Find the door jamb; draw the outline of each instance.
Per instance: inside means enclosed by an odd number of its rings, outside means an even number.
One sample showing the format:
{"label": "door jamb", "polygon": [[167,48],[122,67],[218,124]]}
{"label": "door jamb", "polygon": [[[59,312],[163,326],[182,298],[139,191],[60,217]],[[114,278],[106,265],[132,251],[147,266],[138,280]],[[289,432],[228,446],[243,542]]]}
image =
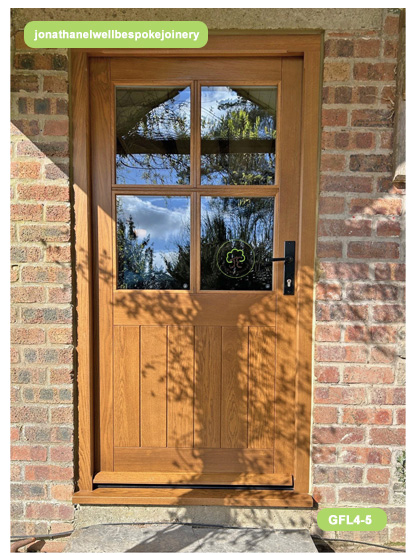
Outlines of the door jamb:
{"label": "door jamb", "polygon": [[[296,442],[295,457],[295,490],[291,492],[280,492],[280,502],[275,502],[274,506],[309,506],[310,469],[311,396],[312,382],[312,336],[314,309],[314,270],[315,260],[320,131],[322,51],[322,34],[298,35],[215,35],[210,36],[209,43],[201,49],[77,49],[71,50],[71,113],[73,150],[72,155],[75,226],[76,323],[77,378],[78,394],[78,491],[74,496],[74,503],[104,503],[120,503],[121,492],[106,497],[93,495],[94,456],[93,368],[93,325],[91,187],[89,139],[90,135],[89,106],[89,57],[142,56],[150,57],[237,56],[302,56],[304,61],[302,111],[300,229],[299,245],[302,250],[302,265],[299,269],[299,286],[298,318],[303,324],[298,343],[298,363],[296,397],[296,437],[302,439],[302,447]],[[130,492],[128,503],[144,504],[138,496],[135,502]]]}

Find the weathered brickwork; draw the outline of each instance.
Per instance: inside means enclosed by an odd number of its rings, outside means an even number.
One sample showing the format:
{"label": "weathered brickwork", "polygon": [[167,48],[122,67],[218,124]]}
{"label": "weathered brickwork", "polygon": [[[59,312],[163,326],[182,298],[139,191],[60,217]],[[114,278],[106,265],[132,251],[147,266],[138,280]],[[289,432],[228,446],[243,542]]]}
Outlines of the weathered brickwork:
{"label": "weathered brickwork", "polygon": [[[377,540],[382,543],[404,541],[404,497],[397,473],[397,458],[404,448],[404,192],[391,183],[395,77],[398,36],[398,13],[380,8],[384,15],[383,28],[353,32],[326,30],[322,119],[322,143],[316,279],[316,307],[312,469],[312,490],[320,506],[381,506],[388,512],[389,524],[383,532],[357,535],[358,539]],[[71,500],[74,476],[74,414],[73,353],[74,315],[72,307],[72,236],[69,167],[68,53],[64,51],[36,51],[26,48],[21,31],[15,35],[12,77],[11,177],[11,248],[12,472],[12,535],[44,534],[72,528],[74,515]],[[59,552],[65,543],[57,541],[42,548]]]}
{"label": "weathered brickwork", "polygon": [[[12,535],[47,534],[72,528],[73,510],[71,499],[74,472],[73,435],[74,412],[73,369],[73,314],[71,306],[71,219],[69,173],[68,55],[65,51],[35,51],[27,49],[20,32],[16,37],[11,84],[12,89],[11,158],[11,290],[12,311],[11,320],[12,396],[11,423],[12,529]],[[48,546],[59,551],[63,544],[56,542]]]}
{"label": "weathered brickwork", "polygon": [[[396,57],[398,38],[398,14],[386,12],[383,30],[352,33],[326,31],[322,117],[322,156],[318,231],[316,305],[313,450],[313,490],[316,499],[323,505],[387,507],[389,526],[383,531],[365,536],[383,543],[404,541],[404,500],[396,470],[398,456],[404,448],[404,299],[404,191],[396,188],[391,183]],[[355,533],[361,539],[366,535]]]}

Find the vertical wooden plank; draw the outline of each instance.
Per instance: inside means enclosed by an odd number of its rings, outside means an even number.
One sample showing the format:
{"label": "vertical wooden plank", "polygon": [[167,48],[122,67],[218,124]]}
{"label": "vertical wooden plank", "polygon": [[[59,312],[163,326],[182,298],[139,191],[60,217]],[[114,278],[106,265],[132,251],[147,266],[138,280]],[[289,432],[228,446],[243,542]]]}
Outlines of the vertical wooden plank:
{"label": "vertical wooden plank", "polygon": [[75,233],[76,302],[77,318],[77,331],[76,335],[77,349],[78,417],[78,438],[79,476],[78,485],[80,490],[91,490],[94,466],[93,387],[93,365],[92,294],[91,209],[89,148],[90,142],[89,111],[89,76],[88,59],[86,54],[76,49],[71,50],[72,116],[73,162]]}
{"label": "vertical wooden plank", "polygon": [[168,379],[167,392],[168,398],[167,425],[168,429],[167,442],[168,447],[193,447],[193,418],[194,396],[194,326],[168,326]]}
{"label": "vertical wooden plank", "polygon": [[274,328],[268,327],[249,327],[249,376],[248,431],[248,448],[272,448],[274,443],[274,421],[273,417],[275,408],[275,378],[276,356],[276,333]]}
{"label": "vertical wooden plank", "polygon": [[[284,256],[284,242],[288,240],[296,241],[297,258],[299,259],[299,212],[301,153],[302,96],[303,59],[294,57],[282,59],[281,109],[280,113],[281,185],[279,195],[277,256]],[[275,264],[275,270],[278,274],[277,331],[276,407],[275,415],[276,429],[274,471],[294,475],[295,423],[295,395],[297,354],[297,316],[299,287],[295,288],[295,296],[283,296],[283,280],[284,264]],[[296,268],[300,267],[297,259]]]}
{"label": "vertical wooden plank", "polygon": [[113,319],[113,309],[112,286],[113,282],[112,249],[112,205],[111,191],[113,151],[111,121],[112,93],[109,58],[91,59],[90,71],[91,81],[91,162],[93,202],[94,244],[94,324],[94,342],[97,347],[99,366],[99,423],[100,435],[97,442],[97,453],[99,458],[97,466],[101,470],[113,470],[113,333],[112,325]]}
{"label": "vertical wooden plank", "polygon": [[304,492],[310,491],[310,442],[312,371],[313,348],[312,339],[314,308],[314,288],[317,212],[318,208],[317,197],[319,182],[320,124],[321,121],[320,102],[322,68],[321,57],[323,46],[321,37],[321,50],[305,51],[304,64],[303,104],[302,160],[300,218],[301,222],[300,235],[300,261],[298,285],[298,308],[297,312],[298,344],[298,365],[296,389],[296,439],[295,464],[296,490]]}
{"label": "vertical wooden plank", "polygon": [[221,448],[247,448],[248,420],[248,337],[248,327],[239,328],[235,327],[222,327],[222,390],[221,397],[222,401],[221,408]]}
{"label": "vertical wooden plank", "polygon": [[202,447],[209,448],[220,447],[221,441],[221,327],[211,326],[195,326],[195,342],[196,362],[195,373],[194,440],[195,447]]}
{"label": "vertical wooden plank", "polygon": [[115,447],[140,447],[140,442],[140,360],[140,328],[131,326],[115,326],[114,331],[114,430]]}
{"label": "vertical wooden plank", "polygon": [[167,326],[141,326],[141,364],[140,368],[141,380],[141,447],[167,447],[167,436],[166,415],[167,407]]}

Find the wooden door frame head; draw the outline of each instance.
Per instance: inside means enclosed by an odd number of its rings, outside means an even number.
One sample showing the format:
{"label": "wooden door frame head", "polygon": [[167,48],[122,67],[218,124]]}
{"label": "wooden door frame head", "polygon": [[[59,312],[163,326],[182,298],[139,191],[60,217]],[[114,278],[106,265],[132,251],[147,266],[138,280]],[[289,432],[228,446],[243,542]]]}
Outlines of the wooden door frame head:
{"label": "wooden door frame head", "polygon": [[194,502],[186,496],[187,504],[221,504],[293,507],[311,506],[313,501],[310,495],[310,456],[312,365],[312,338],[314,307],[313,299],[317,210],[317,197],[319,178],[321,84],[323,40],[321,34],[290,35],[252,34],[216,34],[211,36],[207,45],[201,49],[190,50],[176,49],[76,49],[71,51],[71,95],[72,157],[75,224],[76,328],[78,407],[78,491],[74,495],[74,503],[127,504],[180,504],[180,489],[175,496],[170,489],[164,498],[162,493],[151,495],[147,490],[93,489],[94,465],[93,324],[91,187],[90,160],[89,67],[89,57],[201,57],[299,56],[303,58],[303,98],[302,103],[301,182],[299,246],[302,250],[302,265],[300,269],[298,320],[303,323],[299,336],[297,358],[297,441],[295,453],[295,491],[278,491],[261,499],[234,496],[222,499],[202,499],[195,494]]}

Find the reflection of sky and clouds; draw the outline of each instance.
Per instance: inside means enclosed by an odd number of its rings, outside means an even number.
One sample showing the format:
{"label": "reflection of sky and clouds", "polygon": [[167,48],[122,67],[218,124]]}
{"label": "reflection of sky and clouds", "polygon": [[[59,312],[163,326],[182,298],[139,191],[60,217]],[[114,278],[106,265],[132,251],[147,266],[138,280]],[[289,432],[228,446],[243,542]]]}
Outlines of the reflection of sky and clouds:
{"label": "reflection of sky and clouds", "polygon": [[190,228],[190,197],[180,197],[174,196],[170,197],[132,196],[118,196],[119,204],[119,212],[118,216],[122,215],[125,220],[131,215],[133,219],[135,230],[139,241],[150,235],[150,243],[154,250],[155,264],[158,268],[165,268],[164,256],[170,257],[178,251],[177,244],[189,244]]}
{"label": "reflection of sky and clouds", "polygon": [[190,163],[190,88],[145,87],[137,88],[117,88],[116,97],[117,151],[116,160],[116,182],[122,184],[166,184],[189,183]]}

